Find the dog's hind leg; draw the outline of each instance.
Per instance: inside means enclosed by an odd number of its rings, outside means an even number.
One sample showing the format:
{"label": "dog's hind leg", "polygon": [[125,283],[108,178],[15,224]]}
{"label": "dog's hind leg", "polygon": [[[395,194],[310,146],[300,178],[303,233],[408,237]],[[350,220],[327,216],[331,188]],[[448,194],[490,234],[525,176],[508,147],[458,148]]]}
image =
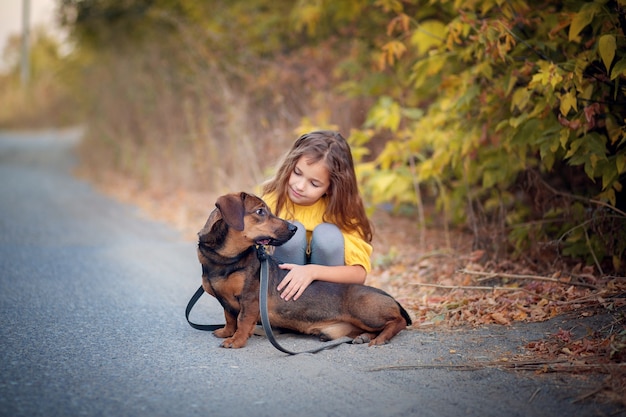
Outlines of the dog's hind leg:
{"label": "dog's hind leg", "polygon": [[369,346],[386,344],[387,342],[402,330],[406,328],[407,323],[403,317],[399,316],[389,321],[387,321],[382,331],[373,339],[369,342]]}

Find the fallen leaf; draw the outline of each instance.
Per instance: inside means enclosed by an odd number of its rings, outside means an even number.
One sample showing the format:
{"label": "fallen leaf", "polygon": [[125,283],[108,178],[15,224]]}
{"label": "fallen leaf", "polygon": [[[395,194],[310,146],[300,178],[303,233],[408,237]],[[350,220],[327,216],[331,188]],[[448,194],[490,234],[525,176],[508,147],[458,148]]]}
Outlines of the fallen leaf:
{"label": "fallen leaf", "polygon": [[508,325],[511,323],[510,322],[503,314],[496,312],[490,314],[491,318],[497,323],[503,325]]}

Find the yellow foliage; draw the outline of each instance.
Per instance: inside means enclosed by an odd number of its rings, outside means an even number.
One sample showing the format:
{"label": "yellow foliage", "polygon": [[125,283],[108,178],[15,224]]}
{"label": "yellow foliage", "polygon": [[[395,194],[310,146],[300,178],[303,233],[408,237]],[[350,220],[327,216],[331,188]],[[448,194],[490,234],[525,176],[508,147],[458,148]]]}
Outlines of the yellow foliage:
{"label": "yellow foliage", "polygon": [[564,94],[560,95],[560,111],[563,116],[567,116],[570,110],[577,111],[577,104],[576,91],[571,90]]}
{"label": "yellow foliage", "polygon": [[375,105],[369,112],[367,125],[375,127],[379,129],[388,129],[392,132],[396,132],[398,130],[402,116],[401,108],[398,103],[394,101],[389,97],[385,96],[380,99],[377,105]]}
{"label": "yellow foliage", "polygon": [[331,114],[328,108],[321,108],[311,117],[306,116],[301,119],[298,127],[294,129],[294,133],[298,136],[312,131],[319,130],[336,130],[340,129],[338,125],[330,122]]}
{"label": "yellow foliage", "polygon": [[391,36],[395,32],[396,28],[401,32],[405,32],[409,31],[409,27],[410,19],[406,14],[400,12],[395,18],[391,20],[387,26],[387,36]]}
{"label": "yellow foliage", "polygon": [[382,46],[383,53],[381,57],[380,68],[384,68],[387,66],[393,66],[396,60],[400,59],[403,56],[407,49],[405,44],[397,40],[393,40]]}
{"label": "yellow foliage", "polygon": [[417,61],[412,68],[412,79],[414,88],[420,88],[433,76],[439,73],[447,62],[447,57],[442,54],[434,54]]}
{"label": "yellow foliage", "polygon": [[511,110],[524,111],[529,102],[531,98],[531,94],[529,90],[525,87],[520,87],[515,90],[512,96],[511,103]]}
{"label": "yellow foliage", "polygon": [[615,56],[616,48],[616,37],[610,34],[600,36],[598,43],[598,47],[600,56],[604,64],[608,74],[610,70],[611,64]]}
{"label": "yellow foliage", "polygon": [[394,12],[399,13],[403,10],[403,6],[401,1],[399,0],[376,0],[375,5],[382,8],[385,12],[393,11]]}
{"label": "yellow foliage", "polygon": [[571,21],[570,27],[568,35],[568,40],[571,41],[580,42],[580,37],[579,35],[582,30],[593,21],[593,19],[597,13],[601,11],[601,7],[599,3],[591,2],[583,5],[579,12],[575,13]]}
{"label": "yellow foliage", "polygon": [[626,59],[622,58],[624,59],[619,60],[614,66],[610,77],[611,81],[612,81],[621,76],[626,76]]}
{"label": "yellow foliage", "polygon": [[305,29],[310,36],[316,35],[315,34],[322,15],[322,8],[320,2],[302,4],[301,7],[295,8],[292,15],[295,22],[295,27],[297,31],[301,31]]}
{"label": "yellow foliage", "polygon": [[418,56],[422,56],[433,48],[438,48],[445,44],[447,29],[445,24],[437,20],[425,20],[427,21],[420,22],[418,26],[414,31],[410,39],[410,43],[417,48]]}

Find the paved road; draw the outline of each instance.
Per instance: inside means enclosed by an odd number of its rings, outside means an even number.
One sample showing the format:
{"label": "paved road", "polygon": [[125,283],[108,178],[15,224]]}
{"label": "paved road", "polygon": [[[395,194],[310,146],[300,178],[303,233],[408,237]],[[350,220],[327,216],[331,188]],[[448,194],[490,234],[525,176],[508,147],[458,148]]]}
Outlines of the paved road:
{"label": "paved road", "polygon": [[[72,164],[71,149],[78,136],[70,131],[32,134],[0,133],[0,416],[235,416],[477,416],[582,416],[619,411],[616,407],[573,400],[593,388],[595,381],[556,376],[537,377],[530,374],[491,369],[460,371],[423,365],[461,364],[474,360],[489,360],[511,355],[528,340],[541,337],[546,326],[496,327],[456,332],[404,331],[386,346],[371,348],[360,345],[346,345],[314,355],[288,356],[274,349],[264,337],[254,336],[244,350],[223,350],[211,334],[189,328],[183,314],[187,301],[201,281],[194,243],[182,240],[171,228],[144,219],[136,209],[110,200],[70,174]],[[224,320],[216,301],[205,295],[194,313],[193,320],[208,323]],[[300,350],[318,342],[305,337],[282,336],[287,348]],[[410,370],[384,369],[396,365],[421,365]]]}

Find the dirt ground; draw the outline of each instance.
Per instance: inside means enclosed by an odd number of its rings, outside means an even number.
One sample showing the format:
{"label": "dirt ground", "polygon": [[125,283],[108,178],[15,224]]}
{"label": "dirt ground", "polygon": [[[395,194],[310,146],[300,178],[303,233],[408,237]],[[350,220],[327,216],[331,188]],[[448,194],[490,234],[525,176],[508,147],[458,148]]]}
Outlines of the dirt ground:
{"label": "dirt ground", "polygon": [[[557,372],[572,378],[600,377],[603,382],[588,394],[589,398],[626,405],[626,277],[599,276],[591,267],[558,263],[542,268],[518,260],[506,259],[493,260],[484,250],[474,250],[472,235],[459,230],[447,231],[436,228],[419,231],[415,220],[379,211],[372,218],[375,228],[373,267],[366,284],[383,289],[398,299],[412,315],[414,329],[448,331],[464,327],[483,327],[513,330],[519,323],[554,323],[556,317],[560,326],[549,329],[546,339],[527,343],[522,351],[497,364],[468,364],[468,366],[489,366],[528,371],[538,374]],[[124,178],[110,176],[99,186],[104,192],[124,202],[139,206],[147,217],[168,223],[179,230],[185,239],[195,240],[197,231],[203,226],[217,196],[194,194],[181,190],[175,193],[146,191]]]}

